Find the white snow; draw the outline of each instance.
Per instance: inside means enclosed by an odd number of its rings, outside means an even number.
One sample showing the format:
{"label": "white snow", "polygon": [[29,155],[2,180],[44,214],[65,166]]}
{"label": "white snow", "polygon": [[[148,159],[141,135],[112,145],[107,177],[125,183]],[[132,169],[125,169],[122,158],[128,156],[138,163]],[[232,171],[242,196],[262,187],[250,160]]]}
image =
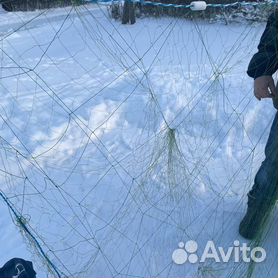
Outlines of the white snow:
{"label": "white snow", "polygon": [[[191,21],[186,19],[145,17],[137,20],[135,25],[123,25],[109,17],[106,8],[91,4],[81,7],[22,13],[7,13],[0,11],[0,56],[1,136],[0,189],[23,217],[47,254],[60,271],[69,276],[84,277],[141,276],[170,277],[187,276],[246,277],[248,265],[187,264],[175,265],[172,261],[172,254],[180,241],[197,240],[200,247],[204,247],[207,240],[212,239],[220,246],[229,246],[236,240],[247,242],[237,234],[238,224],[246,208],[246,194],[250,189],[257,170],[264,157],[263,150],[275,111],[270,101],[257,102],[252,93],[252,81],[246,74],[247,64],[255,51],[264,24],[224,24],[220,22]],[[5,203],[0,198],[0,243],[1,249],[0,266],[13,256],[32,260],[39,277],[47,277],[48,269],[33,245],[23,237]],[[252,277],[274,277],[277,273],[276,259],[277,225],[271,225],[269,236],[261,243],[268,252],[267,260],[255,270]],[[278,220],[273,216],[271,221],[276,224]],[[170,129],[174,130],[175,142]]]}

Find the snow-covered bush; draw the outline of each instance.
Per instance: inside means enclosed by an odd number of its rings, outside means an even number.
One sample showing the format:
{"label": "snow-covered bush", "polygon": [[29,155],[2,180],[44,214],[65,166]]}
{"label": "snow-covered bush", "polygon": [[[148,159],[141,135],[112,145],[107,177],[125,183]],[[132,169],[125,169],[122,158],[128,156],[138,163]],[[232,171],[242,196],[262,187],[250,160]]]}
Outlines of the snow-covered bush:
{"label": "snow-covered bush", "polygon": [[[252,0],[246,2],[260,2],[262,5],[254,6],[250,5],[248,6],[244,6],[238,5],[231,7],[221,8],[223,7],[209,7],[204,11],[200,11],[196,12],[189,9],[183,8],[167,7],[147,5],[141,5],[140,3],[136,3],[137,12],[136,13],[137,17],[142,15],[147,16],[153,16],[157,17],[164,16],[179,17],[183,17],[189,19],[201,18],[205,19],[216,20],[222,20],[226,22],[246,20],[251,21],[265,21],[270,13],[273,11],[274,7],[269,1],[256,1]],[[117,19],[121,17],[122,13],[122,4],[119,2],[113,2],[110,8],[110,13],[113,18]],[[152,2],[156,2],[170,4],[187,5],[191,3],[191,0],[184,0],[180,1],[174,0],[156,0]],[[218,1],[207,1],[208,4],[226,4],[233,3],[236,1],[226,0],[220,0]]]}

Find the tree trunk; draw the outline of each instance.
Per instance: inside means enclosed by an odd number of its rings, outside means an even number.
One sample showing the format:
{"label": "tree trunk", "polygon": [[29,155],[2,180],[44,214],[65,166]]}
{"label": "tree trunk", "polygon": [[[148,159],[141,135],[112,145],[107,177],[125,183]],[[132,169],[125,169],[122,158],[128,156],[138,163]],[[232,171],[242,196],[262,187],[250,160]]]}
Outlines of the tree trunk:
{"label": "tree trunk", "polygon": [[135,7],[132,0],[125,0],[123,9],[122,24],[126,24],[130,22],[132,24],[134,24],[136,20],[135,19]]}

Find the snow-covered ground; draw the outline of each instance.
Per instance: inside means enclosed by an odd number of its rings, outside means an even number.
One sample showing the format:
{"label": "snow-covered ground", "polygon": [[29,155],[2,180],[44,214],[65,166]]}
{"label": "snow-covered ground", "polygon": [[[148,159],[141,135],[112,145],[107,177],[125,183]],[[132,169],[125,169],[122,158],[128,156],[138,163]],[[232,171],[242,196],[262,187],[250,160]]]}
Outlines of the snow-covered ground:
{"label": "snow-covered ground", "polygon": [[[253,277],[277,277],[277,220],[273,215],[268,235],[258,243],[266,249],[267,259],[253,268],[254,264],[238,263],[218,264],[212,262],[176,265],[171,258],[179,242],[194,240],[199,244],[198,256],[208,240],[213,240],[217,246],[233,246],[235,240],[247,242],[237,234],[238,224],[246,209],[246,194],[252,185],[255,173],[264,157],[263,150],[275,112],[270,101],[257,102],[252,95],[252,81],[246,74],[246,68],[264,28],[264,24],[228,24],[170,18],[140,18],[135,25],[122,25],[109,17],[106,8],[95,5],[22,13],[6,13],[0,10],[1,69],[0,74],[0,109],[1,135],[0,190],[21,217],[46,254],[62,275],[81,277],[147,276],[164,277],[247,277],[248,273]],[[33,261],[39,277],[47,277],[48,271],[45,260],[40,256],[35,243],[27,237],[4,201],[0,197],[0,246],[0,265],[12,257],[22,257]]]}

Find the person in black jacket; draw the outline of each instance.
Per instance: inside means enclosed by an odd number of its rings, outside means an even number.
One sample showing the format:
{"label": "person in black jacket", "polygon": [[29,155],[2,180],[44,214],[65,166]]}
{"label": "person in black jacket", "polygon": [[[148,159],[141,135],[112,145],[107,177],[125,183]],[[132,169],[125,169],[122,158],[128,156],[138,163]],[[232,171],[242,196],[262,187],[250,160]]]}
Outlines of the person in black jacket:
{"label": "person in black jacket", "polygon": [[[278,113],[276,110],[276,113],[265,149],[265,159],[262,163],[255,177],[254,184],[251,191],[248,194],[248,206],[246,214],[242,220],[239,227],[239,233],[244,237],[248,239],[253,239],[257,236],[266,220],[277,199],[278,169],[277,151],[278,141],[278,127],[277,118]],[[274,81],[273,76],[278,69],[278,52],[277,48],[278,44],[278,11],[275,11],[269,18],[265,29],[263,33],[258,47],[258,51],[252,58],[248,67],[247,74],[254,79],[254,95],[258,100],[270,98],[273,100],[274,107],[278,110],[278,88]]]}

